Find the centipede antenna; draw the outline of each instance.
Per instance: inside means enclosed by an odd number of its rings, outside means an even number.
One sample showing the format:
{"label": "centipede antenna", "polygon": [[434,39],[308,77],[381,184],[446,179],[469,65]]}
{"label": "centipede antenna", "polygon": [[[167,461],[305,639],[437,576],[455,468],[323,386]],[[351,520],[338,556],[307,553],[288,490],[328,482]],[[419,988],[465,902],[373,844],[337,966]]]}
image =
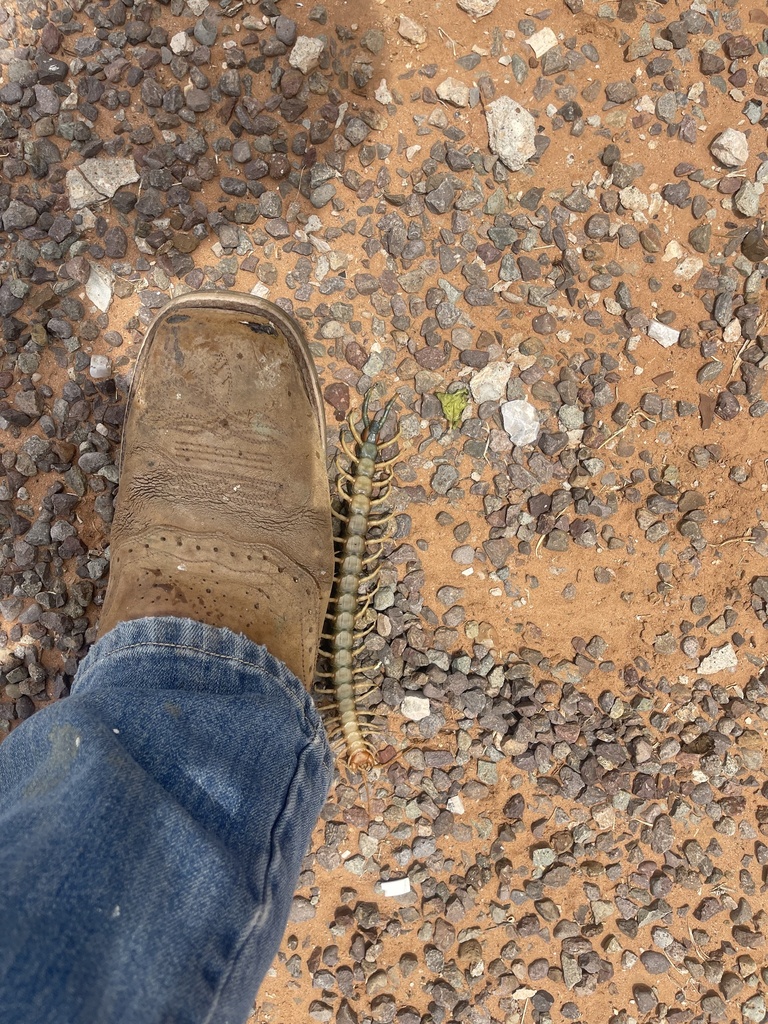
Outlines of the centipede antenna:
{"label": "centipede antenna", "polygon": [[362,408],[362,415],[363,427],[367,430],[371,424],[368,416],[368,408],[372,390],[370,387],[365,395]]}

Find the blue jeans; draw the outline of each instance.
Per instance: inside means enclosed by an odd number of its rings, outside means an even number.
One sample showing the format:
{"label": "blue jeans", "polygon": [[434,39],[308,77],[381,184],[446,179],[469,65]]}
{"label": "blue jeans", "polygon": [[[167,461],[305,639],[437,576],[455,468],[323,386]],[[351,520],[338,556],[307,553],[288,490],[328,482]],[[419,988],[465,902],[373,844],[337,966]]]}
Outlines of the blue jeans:
{"label": "blue jeans", "polygon": [[10,1024],[242,1024],[252,1010],[256,992],[280,945],[302,861],[332,778],[332,757],[319,714],[298,680],[263,648],[239,635],[186,619],[147,618],[119,624],[92,648],[79,669],[71,696],[38,712],[15,730],[0,748],[0,1018]]}

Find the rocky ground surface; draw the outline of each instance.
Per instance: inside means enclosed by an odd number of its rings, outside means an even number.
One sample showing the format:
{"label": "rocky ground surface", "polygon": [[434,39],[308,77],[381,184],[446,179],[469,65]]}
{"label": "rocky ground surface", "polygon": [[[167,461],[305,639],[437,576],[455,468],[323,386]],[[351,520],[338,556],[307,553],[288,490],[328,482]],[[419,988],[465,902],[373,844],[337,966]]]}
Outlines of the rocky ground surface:
{"label": "rocky ground surface", "polygon": [[1,664],[0,725],[5,732],[66,692],[93,636],[109,568],[109,535],[123,407],[142,333],[169,296],[196,288],[235,288],[273,298],[302,322],[320,369],[332,432],[371,385],[396,396],[401,435],[392,498],[396,514],[363,657],[376,688],[363,702],[376,714],[378,764],[365,781],[341,769],[307,857],[283,948],[259,995],[253,1023],[306,1021],[385,1024],[764,1021],[768,983],[768,776],[767,771],[768,473],[762,423],[768,409],[764,189],[768,174],[768,14],[759,3],[565,0],[543,10],[497,0],[318,5],[229,1],[16,3],[0,11],[0,310],[4,345],[0,369]]}

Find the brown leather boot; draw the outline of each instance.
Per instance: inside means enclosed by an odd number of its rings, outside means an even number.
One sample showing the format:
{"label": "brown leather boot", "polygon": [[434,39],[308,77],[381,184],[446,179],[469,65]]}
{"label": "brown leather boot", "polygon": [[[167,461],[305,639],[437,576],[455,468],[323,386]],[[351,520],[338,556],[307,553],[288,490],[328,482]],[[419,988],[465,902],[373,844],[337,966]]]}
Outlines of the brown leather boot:
{"label": "brown leather boot", "polygon": [[285,662],[306,685],[310,685],[333,576],[333,556],[329,489],[325,461],[325,426],[322,399],[312,358],[295,322],[273,303],[235,292],[197,292],[170,302],[150,327],[140,352],[129,399],[122,444],[120,486],[111,533],[111,571],[100,622],[101,635],[123,620],[163,615],[191,618],[242,633]]}

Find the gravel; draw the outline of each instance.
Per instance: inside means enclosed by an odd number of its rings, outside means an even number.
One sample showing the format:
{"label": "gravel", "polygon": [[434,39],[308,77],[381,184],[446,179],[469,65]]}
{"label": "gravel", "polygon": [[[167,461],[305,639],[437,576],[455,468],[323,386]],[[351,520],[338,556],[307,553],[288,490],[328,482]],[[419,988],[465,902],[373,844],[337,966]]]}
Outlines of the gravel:
{"label": "gravel", "polygon": [[[265,1019],[283,1019],[274,990],[286,990],[308,1019],[333,1021],[580,1020],[610,999],[609,1023],[764,1018],[768,798],[762,738],[768,712],[763,647],[768,614],[768,533],[760,500],[764,455],[758,421],[768,412],[764,208],[768,29],[758,10],[583,5],[580,0],[505,21],[493,0],[460,0],[452,24],[421,5],[389,25],[362,11],[350,25],[340,8],[211,7],[204,1],[102,11],[78,2],[40,17],[0,13],[0,134],[3,143],[0,409],[1,633],[0,731],[6,734],[48,701],[64,698],[94,633],[109,571],[108,549],[124,403],[143,333],[168,296],[197,288],[241,288],[275,299],[302,324],[319,367],[332,429],[373,385],[396,397],[400,430],[390,502],[394,513],[363,651],[379,762],[364,784],[342,767],[305,862],[274,984],[265,988]],[[461,391],[468,400],[451,426],[437,397]],[[385,896],[380,881],[407,879],[401,896]]]}

